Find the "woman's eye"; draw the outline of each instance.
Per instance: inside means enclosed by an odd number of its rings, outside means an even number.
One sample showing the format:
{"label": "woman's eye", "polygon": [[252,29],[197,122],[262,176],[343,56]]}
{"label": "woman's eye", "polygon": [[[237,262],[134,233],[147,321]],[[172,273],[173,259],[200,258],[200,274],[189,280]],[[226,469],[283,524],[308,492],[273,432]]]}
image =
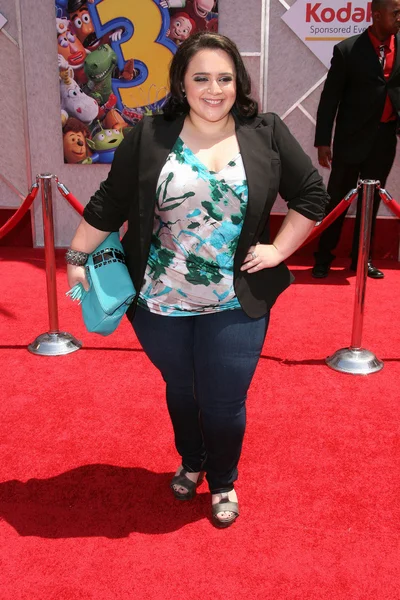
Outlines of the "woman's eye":
{"label": "woman's eye", "polygon": [[193,80],[196,82],[204,82],[208,80],[204,77],[198,77]]}
{"label": "woman's eye", "polygon": [[232,78],[230,77],[224,77],[223,79],[222,77],[220,81],[225,83],[227,82],[231,82],[232,80]]}

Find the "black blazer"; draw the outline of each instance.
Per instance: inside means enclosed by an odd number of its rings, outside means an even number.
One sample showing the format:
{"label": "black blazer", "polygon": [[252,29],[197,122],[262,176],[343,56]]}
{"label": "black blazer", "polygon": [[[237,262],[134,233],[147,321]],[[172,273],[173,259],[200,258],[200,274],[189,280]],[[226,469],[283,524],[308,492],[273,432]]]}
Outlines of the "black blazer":
{"label": "black blazer", "polygon": [[389,95],[396,113],[400,114],[400,53],[399,49],[400,33],[395,36],[396,56],[392,72],[388,80],[384,78],[383,70],[367,30],[360,35],[351,37],[337,44],[334,48],[331,64],[321,96],[317,114],[315,146],[330,146],[334,121],[336,115],[336,123],[333,146],[333,156],[349,164],[363,162],[371,150],[377,133],[387,94]]}
{"label": "black blazer", "polygon": [[[269,217],[272,207],[279,192],[292,208],[311,220],[322,220],[328,198],[321,177],[284,123],[275,114],[265,114],[243,123],[236,119],[236,133],[247,177],[248,191],[248,205],[234,260],[234,287],[241,306],[248,315],[254,318],[264,315],[274,303],[277,297],[294,279],[284,264],[252,274],[239,270],[251,245],[257,242],[269,243]],[[109,175],[91,199],[84,211],[84,219],[92,226],[104,231],[117,231],[124,221],[128,219],[128,229],[123,239],[128,268],[136,289],[141,289],[149,253],[153,228],[157,181],[163,166],[183,126],[184,116],[170,122],[160,115],[153,117],[145,117],[123,141],[116,152]],[[133,314],[133,306],[127,314],[131,318]]]}

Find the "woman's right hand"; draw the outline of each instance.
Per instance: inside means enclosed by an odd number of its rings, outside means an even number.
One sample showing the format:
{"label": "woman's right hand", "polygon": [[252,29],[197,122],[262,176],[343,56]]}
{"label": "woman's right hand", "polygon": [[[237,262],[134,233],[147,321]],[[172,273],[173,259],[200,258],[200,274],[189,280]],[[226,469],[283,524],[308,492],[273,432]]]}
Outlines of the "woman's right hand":
{"label": "woman's right hand", "polygon": [[85,290],[88,291],[90,286],[86,276],[86,271],[85,266],[77,266],[69,264],[67,266],[67,276],[68,282],[70,289],[76,285],[76,284],[81,283]]}

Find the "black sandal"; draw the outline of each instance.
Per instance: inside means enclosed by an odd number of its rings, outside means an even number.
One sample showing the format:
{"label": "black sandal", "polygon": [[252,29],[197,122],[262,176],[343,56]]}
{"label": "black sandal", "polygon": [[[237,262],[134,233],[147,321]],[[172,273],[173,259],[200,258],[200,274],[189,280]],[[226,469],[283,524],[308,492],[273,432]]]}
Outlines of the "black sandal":
{"label": "black sandal", "polygon": [[[205,474],[203,470],[200,473],[197,482],[194,482],[187,477],[186,478],[187,469],[182,468],[181,472],[173,477],[170,486],[174,495],[177,499],[182,501],[191,500],[195,496],[197,487],[199,487],[204,479]],[[185,493],[178,492],[174,489],[174,485],[185,488],[188,491]]]}
{"label": "black sandal", "polygon": [[[229,500],[228,493],[223,493],[220,502],[212,505],[212,519],[215,526],[219,528],[227,528],[235,522],[239,515],[239,511],[238,502],[233,502]],[[230,519],[226,519],[222,520],[217,517],[218,513],[225,511],[229,511],[233,513],[233,515]]]}

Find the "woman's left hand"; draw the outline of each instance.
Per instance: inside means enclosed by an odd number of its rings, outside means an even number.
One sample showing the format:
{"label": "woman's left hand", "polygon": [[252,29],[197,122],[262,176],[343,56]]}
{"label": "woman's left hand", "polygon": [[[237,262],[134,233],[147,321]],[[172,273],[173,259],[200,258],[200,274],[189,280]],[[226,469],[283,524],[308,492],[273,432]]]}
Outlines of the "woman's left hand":
{"label": "woman's left hand", "polygon": [[250,247],[245,260],[241,268],[241,271],[248,271],[248,273],[254,273],[266,268],[274,267],[280,264],[285,259],[273,244],[258,244]]}

